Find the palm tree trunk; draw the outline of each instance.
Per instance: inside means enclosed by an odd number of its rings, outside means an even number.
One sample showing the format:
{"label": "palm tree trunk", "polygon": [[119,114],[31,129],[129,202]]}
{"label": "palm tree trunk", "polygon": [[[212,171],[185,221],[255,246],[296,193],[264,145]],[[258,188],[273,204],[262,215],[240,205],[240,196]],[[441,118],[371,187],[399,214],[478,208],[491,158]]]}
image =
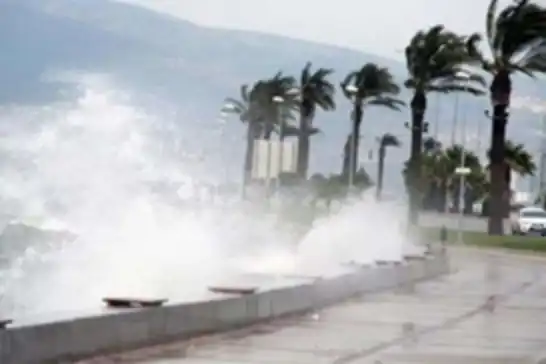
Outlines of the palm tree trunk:
{"label": "palm tree trunk", "polygon": [[380,201],[381,197],[383,187],[384,167],[384,163],[386,154],[386,150],[385,146],[381,145],[380,145],[378,153],[378,167],[377,176],[376,195],[376,199]]}
{"label": "palm tree trunk", "polygon": [[508,72],[501,71],[496,74],[490,87],[493,109],[491,143],[490,190],[489,216],[488,223],[488,233],[491,235],[503,235],[503,220],[505,213],[505,205],[504,201],[506,188],[505,169],[505,144],[507,117],[507,110],[509,103],[511,88],[511,81]]}
{"label": "palm tree trunk", "polygon": [[302,180],[307,180],[307,175],[309,162],[310,142],[310,137],[308,132],[309,126],[309,118],[300,113],[300,119],[299,128],[300,134],[298,138],[298,142],[297,169],[298,177]]}
{"label": "palm tree trunk", "polygon": [[490,176],[490,203],[489,208],[488,231],[490,235],[503,235],[503,222],[505,206],[504,199],[506,188],[506,180],[504,160],[504,145],[506,130],[506,125],[505,108],[502,104],[494,108],[494,116],[492,131],[492,138]]}
{"label": "palm tree trunk", "polygon": [[352,129],[352,138],[351,142],[353,143],[351,147],[352,159],[350,168],[352,173],[353,179],[354,179],[357,170],[359,153],[360,127],[362,121],[363,113],[363,109],[361,101],[355,101],[354,107],[354,111]]}
{"label": "palm tree trunk", "polygon": [[410,175],[410,184],[408,220],[411,225],[417,225],[418,221],[418,213],[420,209],[421,201],[421,172],[423,133],[423,126],[424,114],[426,107],[426,96],[424,92],[416,91],[411,102],[411,112],[412,116],[411,129],[411,144],[409,169]]}
{"label": "palm tree trunk", "polygon": [[348,177],[350,173],[349,171],[350,169],[350,161],[351,145],[352,133],[350,133],[347,138],[343,148],[342,165],[341,173],[344,182],[348,182]]}
{"label": "palm tree trunk", "polygon": [[510,167],[506,161],[505,161],[504,165],[505,185],[505,189],[503,197],[504,206],[503,210],[504,214],[503,217],[505,218],[509,217],[509,213],[511,206],[511,200],[512,192],[511,187],[512,175],[512,171]]}
{"label": "palm tree trunk", "polygon": [[243,197],[245,197],[245,191],[247,186],[251,179],[253,164],[255,135],[253,123],[249,122],[247,126],[246,147],[244,166],[243,185]]}
{"label": "palm tree trunk", "polygon": [[273,133],[274,128],[273,123],[269,122],[267,122],[264,127],[264,132],[263,136],[265,140],[270,140]]}

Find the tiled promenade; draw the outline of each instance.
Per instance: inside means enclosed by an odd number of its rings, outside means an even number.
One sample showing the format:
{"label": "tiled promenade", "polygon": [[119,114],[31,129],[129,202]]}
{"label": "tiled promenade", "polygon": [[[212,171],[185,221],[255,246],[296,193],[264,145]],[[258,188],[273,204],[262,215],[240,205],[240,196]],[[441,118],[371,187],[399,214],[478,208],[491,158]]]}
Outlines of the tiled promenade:
{"label": "tiled promenade", "polygon": [[541,350],[546,350],[546,260],[509,256],[502,254],[492,255],[470,250],[451,251],[454,274],[396,292],[365,296],[303,317],[287,319],[233,333],[153,348],[109,358],[97,359],[86,363],[213,364],[362,364],[519,364],[534,363]]}

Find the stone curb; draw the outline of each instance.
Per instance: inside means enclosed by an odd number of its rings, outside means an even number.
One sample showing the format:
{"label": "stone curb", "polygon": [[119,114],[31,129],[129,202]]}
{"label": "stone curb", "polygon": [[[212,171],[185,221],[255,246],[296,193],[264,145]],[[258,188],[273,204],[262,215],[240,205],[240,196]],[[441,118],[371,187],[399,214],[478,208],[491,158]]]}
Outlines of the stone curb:
{"label": "stone curb", "polygon": [[107,315],[74,319],[29,326],[11,327],[0,331],[0,364],[36,364],[68,362],[94,356],[139,348],[228,330],[254,324],[288,315],[302,313],[328,306],[360,294],[399,287],[449,273],[448,257],[440,253],[420,260],[412,259],[401,265],[388,265],[377,267],[363,267],[350,273],[331,278],[316,280],[310,283],[259,292],[255,294],[194,303],[186,303],[155,308],[133,309]]}

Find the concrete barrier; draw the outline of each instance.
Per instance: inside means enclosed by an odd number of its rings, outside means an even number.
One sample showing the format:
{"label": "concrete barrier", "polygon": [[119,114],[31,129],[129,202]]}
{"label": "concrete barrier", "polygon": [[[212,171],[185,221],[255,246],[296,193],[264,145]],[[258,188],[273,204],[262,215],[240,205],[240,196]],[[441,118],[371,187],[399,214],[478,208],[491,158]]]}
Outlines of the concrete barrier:
{"label": "concrete barrier", "polygon": [[447,256],[443,255],[434,255],[422,260],[410,260],[401,265],[356,268],[353,272],[330,278],[319,279],[303,284],[260,292],[254,294],[196,303],[171,304],[158,308],[129,309],[115,313],[98,316],[27,326],[15,326],[0,331],[0,364],[39,364],[64,362],[106,353],[130,349],[227,330],[290,314],[296,314],[321,308],[357,295],[385,289],[391,289],[440,275],[448,272]]}

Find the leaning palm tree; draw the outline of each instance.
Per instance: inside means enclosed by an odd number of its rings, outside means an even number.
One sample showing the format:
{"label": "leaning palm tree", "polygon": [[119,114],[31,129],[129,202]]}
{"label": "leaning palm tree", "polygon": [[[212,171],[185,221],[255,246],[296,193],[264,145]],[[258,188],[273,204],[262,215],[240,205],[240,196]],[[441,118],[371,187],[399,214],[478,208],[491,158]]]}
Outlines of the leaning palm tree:
{"label": "leaning palm tree", "polygon": [[[230,113],[238,115],[240,121],[247,125],[246,148],[244,166],[244,172],[243,184],[246,186],[251,176],[253,166],[254,148],[255,140],[259,138],[269,139],[275,130],[284,129],[280,125],[286,126],[286,131],[281,132],[281,138],[295,132],[287,123],[293,116],[292,112],[297,104],[295,96],[288,91],[295,86],[295,79],[279,72],[271,78],[257,81],[251,88],[246,84],[241,86],[240,93],[240,99],[230,98],[225,99],[224,105],[221,111],[224,113]],[[281,97],[284,101],[281,106],[273,100],[275,96]]]}
{"label": "leaning palm tree", "polygon": [[[293,113],[297,108],[299,96],[295,93],[290,91],[296,90],[296,81],[294,77],[283,75],[283,72],[279,72],[271,78],[258,81],[254,86],[250,94],[250,100],[259,117],[263,124],[262,137],[268,141],[271,137],[274,131],[279,131],[281,139],[285,136],[282,127],[287,125],[288,120],[293,119]],[[276,101],[276,98],[280,98],[281,102]]]}
{"label": "leaning palm tree", "polygon": [[[469,182],[475,179],[475,176],[483,174],[482,167],[478,156],[474,153],[466,149],[461,145],[454,145],[444,151],[444,160],[447,166],[446,174],[444,177],[443,185],[448,189],[443,193],[449,193],[451,196],[456,210],[463,209],[465,208],[468,194],[472,192],[472,187]],[[463,161],[463,152],[464,154],[464,167],[470,168],[470,172],[469,176],[465,176],[465,195],[461,197],[463,203],[461,207],[461,201],[460,188],[462,180],[461,176],[456,174],[456,169],[461,166],[461,162]]]}
{"label": "leaning palm tree", "polygon": [[498,11],[498,0],[491,0],[486,14],[486,33],[487,43],[492,57],[488,58],[479,50],[480,35],[475,34],[469,39],[468,46],[469,55],[486,71],[494,77],[489,87],[492,111],[491,171],[490,211],[488,227],[489,234],[496,235],[503,235],[503,201],[506,188],[504,161],[506,131],[512,88],[511,76],[518,72],[530,76],[546,72],[546,8],[528,0],[519,0]]}
{"label": "leaning palm tree", "polygon": [[411,140],[409,170],[409,221],[413,224],[417,223],[421,195],[420,184],[422,145],[423,134],[426,130],[424,118],[427,107],[427,94],[431,92],[449,93],[456,92],[464,92],[479,96],[484,93],[482,89],[484,82],[482,77],[474,73],[464,71],[464,67],[469,60],[466,50],[465,38],[445,29],[442,25],[437,25],[426,31],[420,31],[415,34],[405,50],[406,65],[409,76],[404,85],[413,91],[413,96],[411,100]]}
{"label": "leaning palm tree", "polygon": [[[438,149],[423,156],[423,166],[422,184],[425,189],[427,205],[439,211],[445,211],[449,197],[451,196],[457,206],[459,199],[459,183],[460,179],[455,172],[456,168],[461,166],[462,158],[462,154],[464,151],[464,166],[470,168],[471,174],[475,175],[482,174],[482,168],[479,159],[473,152],[466,150],[460,145],[454,145],[444,150]],[[470,178],[466,181],[469,186]]]}
{"label": "leaning palm tree", "polygon": [[[505,140],[504,144],[503,177],[504,182],[503,199],[503,204],[502,209],[503,213],[503,217],[506,217],[509,211],[510,205],[511,185],[513,173],[515,173],[523,177],[535,175],[534,174],[537,168],[532,155],[526,150],[524,145],[520,143],[516,143],[510,140]],[[488,167],[490,175],[492,171],[492,152],[490,148],[488,155],[490,162]],[[491,198],[488,207],[491,207]]]}
{"label": "leaning palm tree", "polygon": [[396,136],[389,133],[385,133],[379,138],[378,159],[377,186],[376,184],[376,199],[380,201],[383,186],[384,170],[384,164],[386,156],[386,151],[388,147],[399,147],[401,144],[399,140]]}
{"label": "leaning palm tree", "polygon": [[311,64],[309,61],[305,66],[301,73],[300,83],[299,87],[300,91],[300,111],[298,146],[298,154],[297,173],[301,179],[306,179],[309,164],[310,140],[310,136],[318,132],[318,129],[313,127],[313,121],[317,108],[327,111],[334,110],[336,105],[334,100],[335,86],[326,78],[333,73],[333,69],[320,68],[312,73],[311,68]]}
{"label": "leaning palm tree", "polygon": [[349,176],[355,176],[358,163],[358,156],[360,133],[360,128],[362,121],[364,108],[368,106],[379,106],[388,108],[392,110],[398,111],[406,104],[396,97],[400,94],[400,88],[395,82],[392,75],[388,69],[380,67],[373,63],[367,63],[357,71],[349,73],[341,85],[342,90],[344,94],[353,104],[352,120],[352,129],[350,142],[351,162],[348,170]]}
{"label": "leaning palm tree", "polygon": [[262,120],[263,120],[258,111],[257,104],[251,101],[251,95],[255,95],[255,90],[249,91],[248,84],[243,84],[240,89],[240,99],[230,98],[226,98],[221,111],[223,113],[229,113],[238,115],[240,121],[245,124],[247,128],[246,139],[246,147],[244,165],[243,185],[246,186],[246,185],[250,179],[254,152],[254,142],[260,135],[263,128]]}
{"label": "leaning palm tree", "polygon": [[425,154],[428,154],[433,153],[442,149],[442,143],[438,140],[433,137],[428,137],[423,139],[423,150]]}

